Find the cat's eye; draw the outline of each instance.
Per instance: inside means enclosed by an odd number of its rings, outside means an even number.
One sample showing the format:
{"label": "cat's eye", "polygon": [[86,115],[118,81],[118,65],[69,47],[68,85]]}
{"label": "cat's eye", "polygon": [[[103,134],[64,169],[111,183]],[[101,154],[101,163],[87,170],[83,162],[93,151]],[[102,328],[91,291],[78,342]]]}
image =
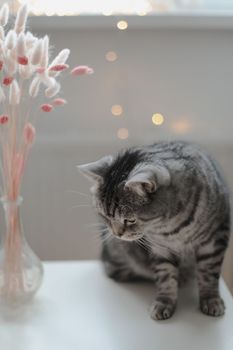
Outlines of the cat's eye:
{"label": "cat's eye", "polygon": [[125,219],[124,222],[125,225],[132,225],[136,223],[136,219]]}

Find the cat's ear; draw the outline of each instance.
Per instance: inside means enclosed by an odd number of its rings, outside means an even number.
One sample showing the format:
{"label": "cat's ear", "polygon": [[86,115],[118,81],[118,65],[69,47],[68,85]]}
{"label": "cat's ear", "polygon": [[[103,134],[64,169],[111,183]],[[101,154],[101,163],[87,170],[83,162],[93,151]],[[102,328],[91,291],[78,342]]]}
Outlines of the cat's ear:
{"label": "cat's ear", "polygon": [[110,154],[109,156],[104,156],[104,157],[97,161],[86,164],[78,165],[77,167],[80,172],[90,180],[93,182],[101,182],[103,178],[103,175],[106,169],[112,164],[113,158]]}
{"label": "cat's ear", "polygon": [[147,165],[145,166],[140,168],[132,174],[125,184],[125,187],[136,193],[141,196],[143,196],[147,193],[152,193],[156,191],[159,186],[166,186],[170,184],[170,175],[169,171],[165,167],[153,165]]}

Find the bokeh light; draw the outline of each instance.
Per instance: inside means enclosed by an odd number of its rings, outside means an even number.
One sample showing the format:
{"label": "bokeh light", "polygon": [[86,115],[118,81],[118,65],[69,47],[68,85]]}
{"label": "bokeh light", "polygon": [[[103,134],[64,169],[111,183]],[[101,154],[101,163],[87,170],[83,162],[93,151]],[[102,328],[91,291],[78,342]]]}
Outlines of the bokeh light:
{"label": "bokeh light", "polygon": [[119,21],[117,24],[117,28],[121,30],[124,30],[128,28],[128,22],[123,20]]}
{"label": "bokeh light", "polygon": [[105,56],[106,60],[110,62],[112,62],[116,61],[118,57],[117,58],[117,53],[114,51],[108,51]]}
{"label": "bokeh light", "polygon": [[117,104],[115,106],[114,104],[111,108],[111,113],[115,116],[120,116],[122,114],[123,110],[122,106]]}
{"label": "bokeh light", "polygon": [[155,113],[154,115],[153,113],[152,120],[153,124],[157,125],[158,126],[163,124],[164,120],[164,119],[163,115],[159,113]]}
{"label": "bokeh light", "polygon": [[118,128],[117,134],[118,138],[124,140],[128,138],[129,137],[129,133],[128,129],[124,128],[120,128],[119,130]]}

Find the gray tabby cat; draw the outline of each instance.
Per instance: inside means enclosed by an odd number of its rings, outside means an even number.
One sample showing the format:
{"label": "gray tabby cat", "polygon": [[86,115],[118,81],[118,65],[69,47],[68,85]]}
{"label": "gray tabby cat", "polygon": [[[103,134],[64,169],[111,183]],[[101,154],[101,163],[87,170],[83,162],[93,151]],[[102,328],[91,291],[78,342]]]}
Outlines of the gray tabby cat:
{"label": "gray tabby cat", "polygon": [[[230,210],[228,190],[213,160],[196,146],[183,142],[163,142],[140,148],[132,148],[122,152],[117,157],[107,156],[96,162],[78,167],[95,184],[91,189],[93,195],[94,205],[106,228],[103,231],[102,257],[107,275],[119,281],[126,281],[136,278],[146,278],[154,281],[156,289],[155,300],[151,309],[151,318],[159,320],[167,319],[173,315],[177,302],[179,278],[183,274],[190,275],[190,267],[195,267],[199,287],[200,307],[203,313],[213,316],[223,315],[225,307],[219,293],[219,280],[224,254],[228,244],[230,229]],[[106,239],[110,232],[112,239]]]}

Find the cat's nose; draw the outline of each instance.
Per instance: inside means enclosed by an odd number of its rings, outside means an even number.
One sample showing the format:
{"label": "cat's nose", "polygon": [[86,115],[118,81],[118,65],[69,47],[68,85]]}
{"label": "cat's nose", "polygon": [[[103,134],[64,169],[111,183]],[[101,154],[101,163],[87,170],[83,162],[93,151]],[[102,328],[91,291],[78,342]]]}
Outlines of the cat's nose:
{"label": "cat's nose", "polygon": [[112,225],[112,229],[114,234],[119,237],[123,236],[123,235],[125,231],[125,229],[122,225],[122,227],[118,225],[116,226],[117,225]]}
{"label": "cat's nose", "polygon": [[119,237],[123,236],[124,232],[124,230],[121,230],[117,232],[117,234]]}
{"label": "cat's nose", "polygon": [[123,228],[118,228],[116,231],[116,233],[118,237],[122,237],[123,236],[125,232],[125,228],[121,227]]}

